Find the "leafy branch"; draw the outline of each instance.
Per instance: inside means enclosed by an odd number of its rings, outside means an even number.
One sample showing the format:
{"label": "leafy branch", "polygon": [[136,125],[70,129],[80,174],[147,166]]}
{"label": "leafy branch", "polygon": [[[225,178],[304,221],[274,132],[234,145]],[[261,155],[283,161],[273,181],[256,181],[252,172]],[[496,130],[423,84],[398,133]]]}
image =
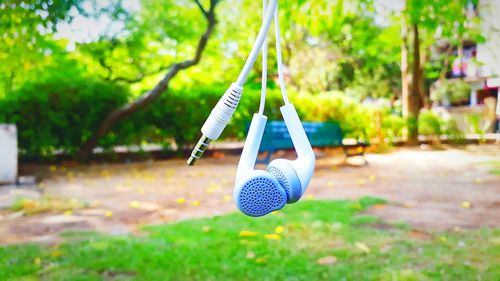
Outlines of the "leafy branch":
{"label": "leafy branch", "polygon": [[146,107],[161,96],[164,92],[168,90],[170,81],[181,71],[194,66],[200,62],[207,45],[208,41],[214,30],[217,21],[216,20],[215,9],[220,0],[210,0],[210,6],[208,10],[197,0],[193,0],[203,15],[207,23],[207,27],[198,42],[195,54],[193,58],[171,65],[163,78],[158,82],[154,88],[132,102],[110,112],[102,122],[98,130],[83,145],[80,150],[78,155],[81,160],[85,160],[89,158],[93,150],[97,145],[100,138],[107,134],[111,130],[114,125],[123,119]]}

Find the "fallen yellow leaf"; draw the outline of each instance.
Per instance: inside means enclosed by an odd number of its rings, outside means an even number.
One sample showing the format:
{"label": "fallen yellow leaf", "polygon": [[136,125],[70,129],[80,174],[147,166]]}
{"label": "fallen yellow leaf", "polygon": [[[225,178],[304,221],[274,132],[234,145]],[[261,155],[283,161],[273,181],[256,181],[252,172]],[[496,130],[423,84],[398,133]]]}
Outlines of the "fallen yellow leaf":
{"label": "fallen yellow leaf", "polygon": [[171,177],[174,176],[176,171],[173,169],[169,169],[165,172],[165,176],[167,177]]}
{"label": "fallen yellow leaf", "polygon": [[493,237],[488,240],[491,242],[491,243],[499,245],[500,243],[500,237]]}
{"label": "fallen yellow leaf", "polygon": [[370,175],[369,180],[371,181],[375,181],[376,180],[376,176],[374,175]]}
{"label": "fallen yellow leaf", "polygon": [[132,201],[131,203],[130,201],[130,207],[133,208],[139,208],[140,206],[140,202],[136,201]]}
{"label": "fallen yellow leaf", "polygon": [[280,240],[281,238],[281,236],[277,234],[267,234],[263,237],[265,237],[265,239],[270,240]]}
{"label": "fallen yellow leaf", "polygon": [[462,202],[462,207],[467,209],[472,208],[472,203],[467,201],[463,201],[465,202]]}
{"label": "fallen yellow leaf", "polygon": [[352,208],[355,209],[359,210],[363,208],[362,207],[361,204],[357,203],[353,204],[352,203]]}
{"label": "fallen yellow leaf", "polygon": [[366,253],[370,253],[371,250],[370,249],[366,244],[360,242],[356,242],[355,245],[355,246],[361,250]]}
{"label": "fallen yellow leaf", "polygon": [[179,204],[184,204],[186,201],[187,200],[183,197],[179,198],[175,201]]}
{"label": "fallen yellow leaf", "polygon": [[34,209],[37,205],[37,203],[33,200],[29,199],[25,199],[22,201],[22,205],[23,209],[27,210]]}
{"label": "fallen yellow leaf", "polygon": [[327,186],[329,187],[333,187],[334,186],[334,182],[332,181],[328,181]]}
{"label": "fallen yellow leaf", "polygon": [[229,202],[232,198],[231,196],[227,195],[226,194],[223,198],[223,199],[225,202]]}
{"label": "fallen yellow leaf", "polygon": [[51,254],[52,257],[57,257],[62,256],[62,252],[58,251],[53,251]]}
{"label": "fallen yellow leaf", "polygon": [[106,217],[112,217],[113,216],[113,212],[111,211],[106,211],[105,214]]}
{"label": "fallen yellow leaf", "polygon": [[278,234],[280,234],[284,232],[284,227],[282,226],[277,226],[275,229],[275,233]]}
{"label": "fallen yellow leaf", "polygon": [[63,213],[63,214],[67,216],[72,216],[73,215],[73,211],[72,210],[68,210]]}
{"label": "fallen yellow leaf", "polygon": [[314,198],[314,196],[312,195],[307,195],[306,199],[309,200],[313,200]]}
{"label": "fallen yellow leaf", "polygon": [[200,205],[200,201],[198,200],[194,200],[192,203],[193,206],[199,206]]}
{"label": "fallen yellow leaf", "polygon": [[403,204],[405,208],[412,208],[416,205],[414,203],[410,202],[406,202]]}
{"label": "fallen yellow leaf", "polygon": [[41,263],[41,258],[39,257],[37,257],[33,260],[33,264],[38,265],[42,264]]}
{"label": "fallen yellow leaf", "polygon": [[210,231],[212,229],[208,226],[204,226],[202,229],[202,231],[206,233]]}
{"label": "fallen yellow leaf", "polygon": [[251,237],[256,236],[259,234],[256,232],[251,231],[243,230],[241,232],[240,230],[239,236],[242,237]]}
{"label": "fallen yellow leaf", "polygon": [[366,181],[363,179],[358,179],[356,182],[356,184],[361,186],[366,184]]}
{"label": "fallen yellow leaf", "polygon": [[256,261],[256,263],[262,264],[267,263],[267,258],[257,258]]}
{"label": "fallen yellow leaf", "polygon": [[50,166],[50,168],[49,168],[51,172],[55,172],[57,169],[57,167],[55,166]]}

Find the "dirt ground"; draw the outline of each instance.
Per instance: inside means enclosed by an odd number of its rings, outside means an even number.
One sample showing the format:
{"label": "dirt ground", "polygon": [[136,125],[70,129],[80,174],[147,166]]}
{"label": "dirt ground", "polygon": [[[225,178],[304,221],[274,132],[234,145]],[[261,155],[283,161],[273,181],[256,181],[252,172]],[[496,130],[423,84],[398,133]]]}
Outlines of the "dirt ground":
{"label": "dirt ground", "polygon": [[[81,166],[23,166],[22,171],[34,171],[41,180],[36,188],[14,188],[0,187],[0,206],[6,207],[18,196],[38,197],[43,196],[61,197],[67,200],[79,200],[89,203],[89,208],[62,213],[46,213],[29,216],[6,209],[0,209],[0,244],[20,243],[24,242],[53,243],[59,241],[61,232],[88,230],[114,234],[139,233],[141,225],[173,222],[197,217],[213,216],[235,211],[232,199],[233,184],[238,157],[229,156],[218,159],[204,159],[195,167],[186,166],[184,160],[156,161],[140,163]],[[360,159],[351,159],[347,165],[338,152],[320,152],[314,177],[303,199],[331,199],[358,198],[362,196],[372,196],[384,198],[390,202],[386,205],[372,208],[368,212],[391,222],[404,222],[417,229],[428,230],[439,230],[463,228],[500,227],[500,177],[491,173],[491,161],[500,161],[500,145],[483,145],[447,150],[398,149],[388,154],[370,154],[366,156],[369,165],[360,165]]]}

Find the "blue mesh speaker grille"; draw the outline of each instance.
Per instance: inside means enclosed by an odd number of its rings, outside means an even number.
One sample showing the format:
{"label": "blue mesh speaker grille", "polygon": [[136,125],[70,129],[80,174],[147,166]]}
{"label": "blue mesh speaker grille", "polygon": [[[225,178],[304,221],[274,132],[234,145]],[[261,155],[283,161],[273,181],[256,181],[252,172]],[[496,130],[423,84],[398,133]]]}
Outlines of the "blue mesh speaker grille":
{"label": "blue mesh speaker grille", "polygon": [[300,181],[297,175],[291,166],[286,162],[282,160],[278,159],[270,163],[266,170],[275,177],[286,192],[287,196],[287,203],[293,203],[299,200],[302,195],[302,191]]}
{"label": "blue mesh speaker grille", "polygon": [[288,196],[294,191],[291,190],[291,186],[289,182],[286,177],[281,170],[273,166],[271,166],[267,168],[267,171],[277,178],[278,181],[285,190]]}
{"label": "blue mesh speaker grille", "polygon": [[287,198],[285,191],[277,184],[277,182],[265,177],[256,177],[246,182],[241,188],[239,195],[239,207],[242,212],[248,215],[257,217],[265,215],[275,210],[281,209],[286,204]]}

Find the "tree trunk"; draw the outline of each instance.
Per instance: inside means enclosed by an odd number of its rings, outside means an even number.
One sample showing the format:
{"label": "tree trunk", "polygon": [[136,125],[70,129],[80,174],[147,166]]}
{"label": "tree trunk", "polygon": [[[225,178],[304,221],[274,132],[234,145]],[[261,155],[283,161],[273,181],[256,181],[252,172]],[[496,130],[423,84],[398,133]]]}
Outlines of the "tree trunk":
{"label": "tree trunk", "polygon": [[443,65],[439,75],[439,80],[438,78],[439,83],[443,83],[445,80],[447,71],[448,71],[450,60],[453,50],[453,46],[450,42],[449,45],[446,51],[445,56],[443,63]]}
{"label": "tree trunk", "polygon": [[423,47],[425,48],[420,47],[421,51],[419,69],[420,74],[419,85],[420,89],[421,107],[422,108],[430,109],[432,105],[430,98],[430,93],[428,89],[426,89],[425,84],[424,67],[427,62],[427,48]]}
{"label": "tree trunk", "polygon": [[[410,113],[409,107],[410,95],[409,74],[408,51],[408,28],[406,24],[406,20],[404,16],[401,21],[401,68],[402,90],[402,109],[403,117],[408,120]],[[403,137],[408,140],[408,134],[409,130],[407,126],[403,133]]]}
{"label": "tree trunk", "polygon": [[421,84],[422,74],[420,66],[420,42],[418,24],[412,24],[413,34],[413,50],[412,73],[412,85],[407,98],[407,111],[408,133],[406,143],[411,146],[415,146],[419,144],[418,137],[418,120],[420,109],[422,105],[421,97],[423,92],[421,88]]}
{"label": "tree trunk", "polygon": [[162,80],[161,79],[154,88],[143,95],[136,100],[120,108],[118,108],[109,113],[107,117],[103,120],[98,131],[88,140],[83,145],[78,154],[79,160],[87,160],[92,153],[94,148],[98,145],[99,139],[108,133],[116,123],[142,109],[146,107],[162,95],[168,89],[170,81],[181,71],[191,67],[199,63],[200,60],[216,24],[215,8],[220,0],[210,0],[210,5],[209,10],[205,9],[199,0],[193,0],[204,16],[207,22],[206,30],[199,40],[194,59],[188,60],[172,65]]}

